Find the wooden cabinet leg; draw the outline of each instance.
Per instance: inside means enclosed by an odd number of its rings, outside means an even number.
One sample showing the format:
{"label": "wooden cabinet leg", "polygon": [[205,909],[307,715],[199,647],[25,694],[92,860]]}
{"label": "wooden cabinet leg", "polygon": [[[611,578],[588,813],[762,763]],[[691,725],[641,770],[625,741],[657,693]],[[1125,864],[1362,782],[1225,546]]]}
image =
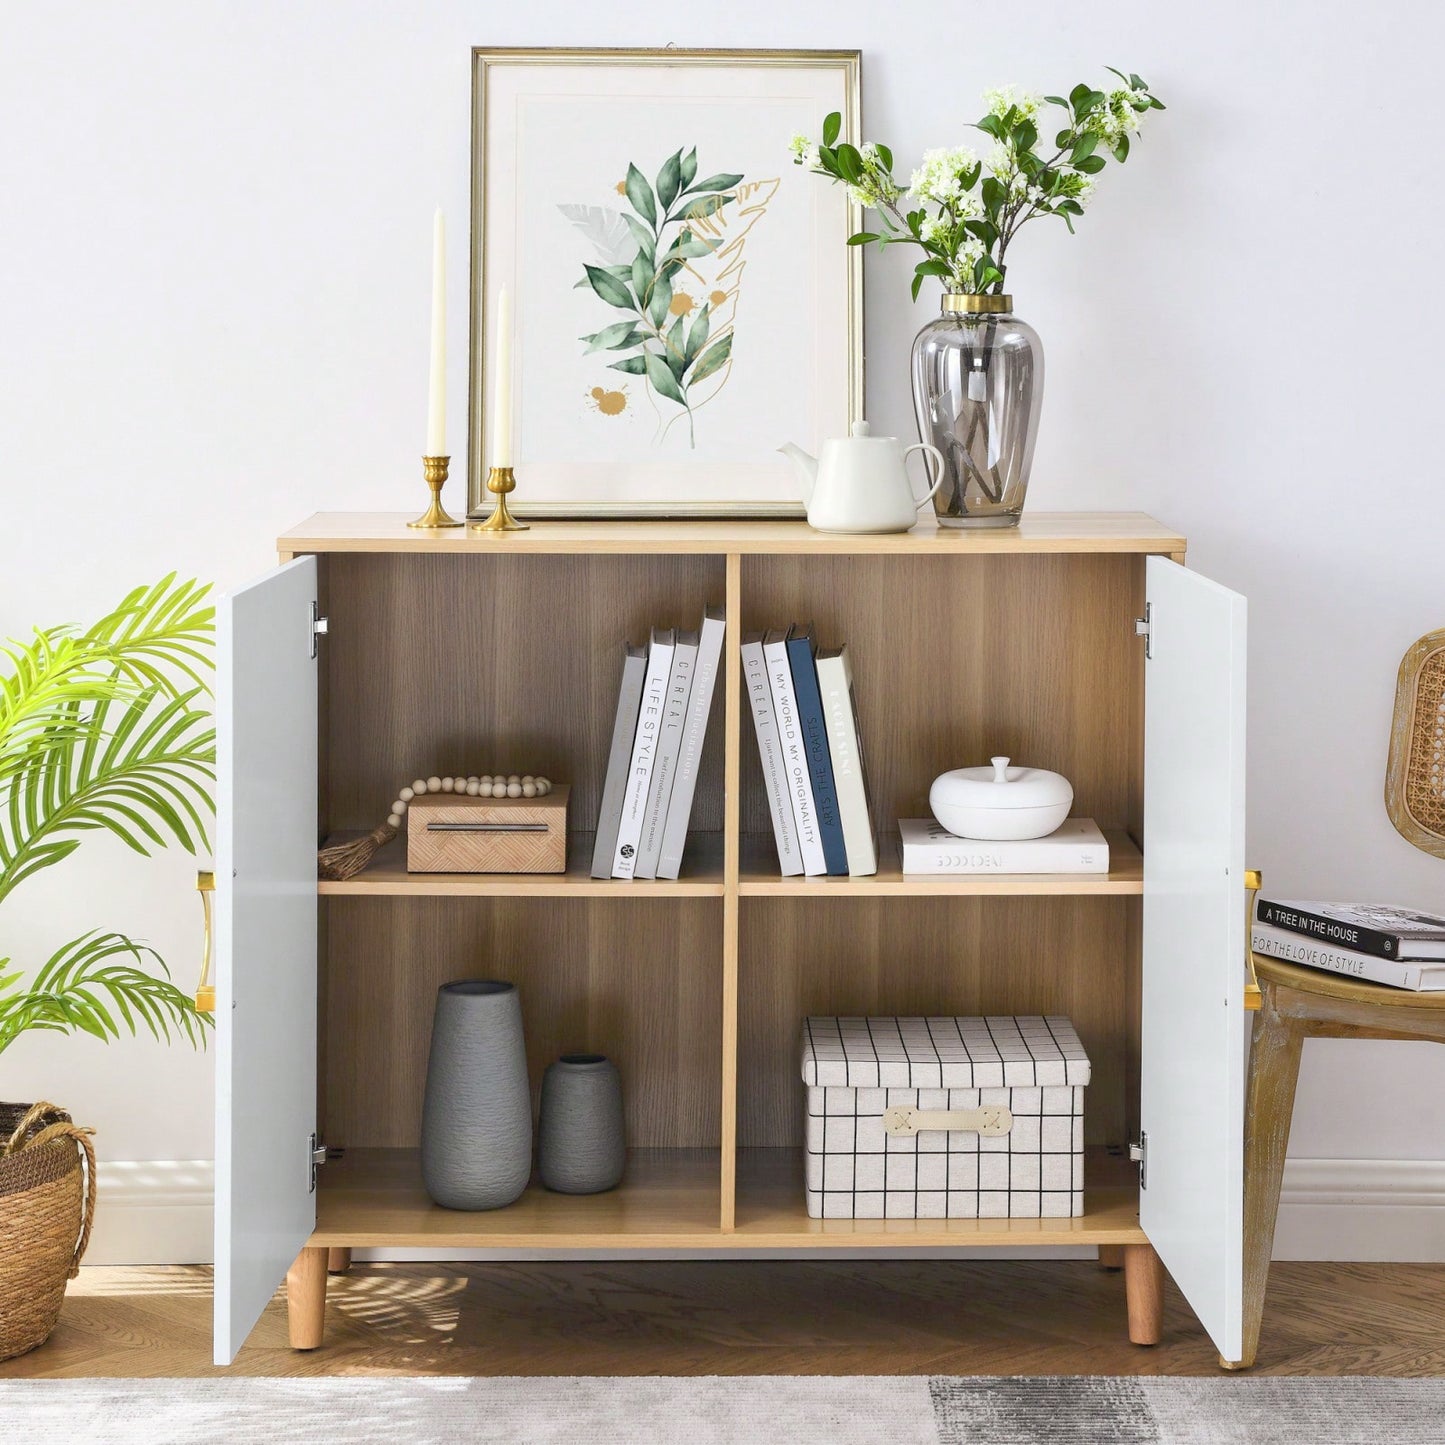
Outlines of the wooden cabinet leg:
{"label": "wooden cabinet leg", "polygon": [[302,1250],[288,1271],[286,1280],[287,1292],[289,1341],[292,1349],[307,1350],[318,1348],[323,1341],[327,1278],[327,1248],[309,1247]]}
{"label": "wooden cabinet leg", "polygon": [[1112,1271],[1121,1270],[1124,1265],[1124,1246],[1118,1245],[1099,1245],[1098,1250],[1098,1262],[1101,1269]]}
{"label": "wooden cabinet leg", "polygon": [[1162,1336],[1163,1273],[1161,1262],[1151,1245],[1130,1244],[1123,1247],[1129,1337],[1132,1343],[1139,1345],[1156,1345]]}
{"label": "wooden cabinet leg", "polygon": [[328,1250],[327,1269],[328,1274],[343,1274],[350,1270],[352,1259],[352,1250],[348,1247],[333,1247]]}
{"label": "wooden cabinet leg", "polygon": [[1302,1023],[1278,1015],[1273,986],[1264,984],[1262,1006],[1254,1015],[1245,1112],[1242,1358],[1230,1368],[1249,1368],[1256,1358],[1296,1086],[1304,1036]]}

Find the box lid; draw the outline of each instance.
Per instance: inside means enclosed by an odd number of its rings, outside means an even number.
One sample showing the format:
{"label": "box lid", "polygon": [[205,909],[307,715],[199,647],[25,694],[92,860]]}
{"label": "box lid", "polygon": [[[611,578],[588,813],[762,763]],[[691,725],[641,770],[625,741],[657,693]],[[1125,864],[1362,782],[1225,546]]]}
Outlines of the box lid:
{"label": "box lid", "polygon": [[805,1020],[802,1041],[802,1080],[812,1086],[866,1088],[979,1088],[1086,1085],[1090,1078],[1090,1062],[1070,1021],[1064,1017],[991,1016],[914,1018],[811,1017]]}

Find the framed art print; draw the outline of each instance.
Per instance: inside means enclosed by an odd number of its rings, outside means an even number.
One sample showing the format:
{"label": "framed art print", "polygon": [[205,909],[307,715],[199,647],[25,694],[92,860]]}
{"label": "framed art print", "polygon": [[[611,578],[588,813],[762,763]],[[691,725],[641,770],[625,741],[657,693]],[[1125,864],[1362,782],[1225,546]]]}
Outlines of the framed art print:
{"label": "framed art print", "polygon": [[512,311],[510,419],[519,515],[621,516],[796,515],[803,511],[793,468],[776,449],[789,440],[815,453],[826,438],[845,435],[862,410],[861,248],[846,245],[860,219],[844,188],[818,186],[788,153],[793,134],[817,135],[827,113],[840,112],[844,139],[859,135],[860,60],[857,51],[474,50],[472,286],[468,512],[484,516],[492,502],[484,487],[497,423],[489,374],[496,345],[493,321],[499,289],[508,287]]}

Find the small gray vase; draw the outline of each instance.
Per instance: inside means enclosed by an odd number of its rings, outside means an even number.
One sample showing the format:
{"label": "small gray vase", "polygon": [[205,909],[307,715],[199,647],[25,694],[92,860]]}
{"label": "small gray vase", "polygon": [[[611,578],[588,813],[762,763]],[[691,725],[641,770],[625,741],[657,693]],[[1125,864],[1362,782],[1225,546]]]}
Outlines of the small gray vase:
{"label": "small gray vase", "polygon": [[626,1163],[622,1099],[619,1072],[611,1061],[598,1054],[568,1054],[549,1066],[543,1078],[539,1127],[539,1173],[546,1188],[574,1195],[608,1191],[620,1183]]}
{"label": "small gray vase", "polygon": [[513,983],[463,979],[438,989],[429,1056],[422,1126],[421,1159],[424,1186],[434,1202],[446,1208],[473,1211],[501,1208],[512,1203],[525,1191],[531,1172],[532,1120],[519,995]]}

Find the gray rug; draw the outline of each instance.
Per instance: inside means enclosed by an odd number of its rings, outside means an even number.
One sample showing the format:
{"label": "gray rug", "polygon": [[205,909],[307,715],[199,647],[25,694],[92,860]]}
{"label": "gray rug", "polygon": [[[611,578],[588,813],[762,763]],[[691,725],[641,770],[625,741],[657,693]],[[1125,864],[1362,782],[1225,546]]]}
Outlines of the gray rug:
{"label": "gray rug", "polygon": [[449,1445],[453,1442],[589,1445],[879,1445],[1276,1445],[1439,1445],[1445,1438],[1445,1380],[1224,1378],[1212,1379],[1073,1377],[1009,1378],[889,1377],[509,1378],[320,1377],[297,1379],[0,1381],[0,1439],[17,1444],[84,1441],[89,1445],[278,1445],[322,1440],[332,1445]]}

